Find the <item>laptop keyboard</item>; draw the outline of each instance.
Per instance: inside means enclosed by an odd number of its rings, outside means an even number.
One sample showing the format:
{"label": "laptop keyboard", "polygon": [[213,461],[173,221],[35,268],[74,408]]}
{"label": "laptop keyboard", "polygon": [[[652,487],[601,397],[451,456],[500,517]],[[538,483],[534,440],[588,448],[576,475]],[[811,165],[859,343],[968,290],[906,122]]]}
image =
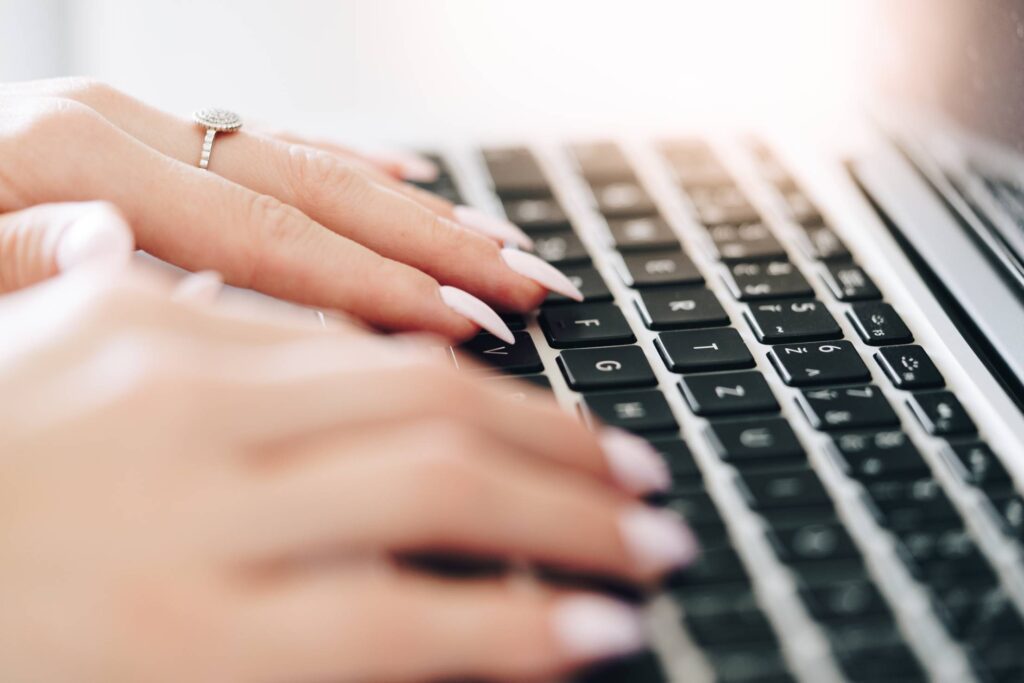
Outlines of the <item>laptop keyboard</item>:
{"label": "laptop keyboard", "polygon": [[[502,375],[515,375],[553,390],[570,410],[644,436],[663,454],[673,472],[674,487],[655,501],[685,515],[704,547],[697,564],[674,575],[650,601],[656,646],[651,652],[587,672],[580,680],[649,683],[670,680],[740,682],[829,681],[1024,680],[1024,628],[1020,541],[1024,539],[1024,498],[927,351],[870,275],[870,263],[859,262],[771,150],[759,143],[735,146],[725,157],[701,140],[677,140],[631,151],[610,142],[578,145],[537,154],[524,146],[486,149],[455,170],[440,156],[441,177],[425,188],[462,203],[462,181],[487,188],[483,195],[534,238],[537,254],[565,272],[587,297],[582,304],[552,294],[536,314],[504,316],[517,337],[514,347],[484,333],[463,347]],[[731,169],[738,164],[745,170],[742,184]]]}

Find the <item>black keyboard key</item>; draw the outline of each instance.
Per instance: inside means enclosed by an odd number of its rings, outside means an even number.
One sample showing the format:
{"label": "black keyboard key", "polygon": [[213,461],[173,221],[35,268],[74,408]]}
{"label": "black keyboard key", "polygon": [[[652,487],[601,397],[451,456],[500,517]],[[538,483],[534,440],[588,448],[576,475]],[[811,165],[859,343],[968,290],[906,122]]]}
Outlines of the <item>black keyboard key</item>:
{"label": "black keyboard key", "polygon": [[498,195],[502,197],[542,197],[550,194],[549,186],[536,159],[530,150],[520,147],[511,147],[507,148],[491,148],[483,150],[484,161],[491,175],[493,187]]}
{"label": "black keyboard key", "polygon": [[979,441],[967,442],[969,443],[950,444],[949,449],[953,456],[961,476],[966,482],[979,487],[987,491],[1012,489],[1013,485],[1012,477],[999,459],[987,444]]}
{"label": "black keyboard key", "polygon": [[955,395],[948,391],[931,391],[913,394],[907,403],[929,434],[944,436],[971,434],[976,432],[975,424]]}
{"label": "black keyboard key", "polygon": [[807,562],[795,562],[788,565],[789,569],[796,573],[801,586],[815,588],[843,582],[865,582],[871,580],[861,558],[847,558],[845,559],[828,561],[822,560]]}
{"label": "black keyboard key", "polygon": [[590,260],[589,254],[577,235],[570,231],[555,231],[534,236],[534,253],[547,262],[557,265],[586,262]]}
{"label": "black keyboard key", "polygon": [[964,528],[924,528],[900,534],[905,556],[910,558],[916,570],[926,582],[946,586],[965,579],[995,578],[991,566],[978,549],[973,540]]}
{"label": "black keyboard key", "polygon": [[572,152],[583,176],[589,183],[600,184],[615,181],[630,180],[634,178],[634,173],[623,151],[617,144],[610,142],[593,142],[573,145]]}
{"label": "black keyboard key", "polygon": [[704,372],[750,368],[754,366],[754,360],[737,330],[730,328],[689,330],[661,333],[655,341],[655,345],[670,370],[674,372]]}
{"label": "black keyboard key", "polygon": [[1010,490],[1003,494],[990,496],[990,501],[1006,534],[1020,541],[1024,541],[1024,497]]}
{"label": "black keyboard key", "polygon": [[804,459],[805,454],[791,427],[785,419],[776,417],[712,422],[708,428],[708,438],[718,455],[724,460],[735,463],[739,466],[745,463]]}
{"label": "black keyboard key", "polygon": [[573,679],[577,683],[622,683],[626,681],[633,683],[667,683],[668,679],[656,657],[653,653],[647,652],[637,655],[633,655],[626,658],[597,664]]}
{"label": "black keyboard key", "polygon": [[813,259],[826,261],[833,260],[844,260],[850,258],[850,253],[845,245],[830,227],[822,225],[812,225],[804,228],[803,237],[800,241],[802,249],[807,256]]}
{"label": "black keyboard key", "polygon": [[571,225],[559,202],[553,196],[544,198],[510,199],[503,202],[503,206],[508,219],[530,233],[543,232],[554,230],[560,230],[571,231]]}
{"label": "black keyboard key", "polygon": [[954,637],[971,640],[986,640],[996,633],[1004,633],[1014,627],[1013,622],[1019,619],[1014,604],[1004,589],[998,582],[984,579],[966,579],[941,587],[933,592],[933,600],[940,614]]}
{"label": "black keyboard key", "polygon": [[516,344],[509,344],[492,335],[484,333],[478,335],[463,345],[462,349],[473,355],[489,366],[506,373],[517,374],[535,373],[542,371],[543,366],[536,347],[528,332],[520,330],[513,332]]}
{"label": "black keyboard key", "polygon": [[657,213],[657,208],[653,200],[644,188],[637,181],[627,180],[592,186],[598,209],[603,216],[611,218],[620,218],[652,215]]}
{"label": "black keyboard key", "polygon": [[729,317],[713,293],[702,286],[688,286],[684,287],[663,287],[641,290],[638,309],[647,327],[654,330],[682,329],[696,327],[715,327],[729,324]]}
{"label": "black keyboard key", "polygon": [[847,314],[857,333],[864,343],[877,346],[901,344],[906,344],[913,341],[913,336],[905,324],[892,307],[885,303],[868,302],[853,304]]}
{"label": "black keyboard key", "polygon": [[588,394],[584,395],[584,402],[591,414],[599,419],[605,424],[639,433],[666,431],[678,429],[678,425],[662,393],[654,389]]}
{"label": "black keyboard key", "polygon": [[858,265],[848,262],[834,262],[827,264],[827,273],[824,280],[834,296],[840,301],[848,302],[857,301],[867,301],[881,299],[881,293],[868,275]]}
{"label": "black keyboard key", "polygon": [[702,374],[685,376],[678,384],[690,408],[695,414],[706,417],[767,412],[777,412],[779,408],[777,401],[761,373],[754,371]]}
{"label": "black keyboard key", "polygon": [[675,436],[652,438],[650,443],[669,466],[674,482],[699,480],[702,476],[699,468],[687,444],[681,439]]}
{"label": "black keyboard key", "polygon": [[758,211],[750,204],[745,195],[738,187],[732,184],[712,185],[695,186],[687,188],[687,192],[693,204],[699,221],[707,226],[723,223],[731,223],[760,220],[760,216]]}
{"label": "black keyboard key", "polygon": [[[579,290],[588,303],[607,301],[612,300],[612,295],[600,273],[592,265],[566,265],[559,268]],[[555,292],[551,292],[545,300],[544,305],[574,302],[574,300]]]}
{"label": "black keyboard key", "polygon": [[783,198],[787,206],[790,215],[795,222],[802,224],[809,224],[812,222],[820,222],[821,218],[819,211],[807,196],[803,192],[798,189],[792,189],[787,191],[783,192]]}
{"label": "black keyboard key", "polygon": [[658,216],[647,216],[635,218],[608,220],[609,229],[617,249],[622,252],[677,247],[680,242],[666,221]]}
{"label": "black keyboard key", "polygon": [[677,594],[677,600],[687,618],[713,617],[757,610],[757,603],[755,595],[751,586],[744,584],[723,584],[715,586],[711,586],[700,592],[693,591]]}
{"label": "black keyboard key", "polygon": [[625,318],[617,307],[610,303],[578,303],[569,305],[545,307],[538,315],[539,322],[550,344],[555,348],[567,348],[579,346],[595,346],[633,343],[635,338]]}
{"label": "black keyboard key", "polygon": [[746,317],[757,338],[761,343],[772,344],[788,342],[826,340],[842,338],[842,331],[831,314],[822,303],[815,300],[799,300],[799,301],[763,303],[750,304]]}
{"label": "black keyboard key", "polygon": [[[937,509],[944,510],[948,499],[937,480],[929,474],[915,479],[868,482],[863,484],[868,496],[883,513],[887,513],[891,510],[899,510],[917,507],[924,509],[934,502],[938,501]],[[946,515],[939,515],[930,524],[935,524],[945,519]],[[897,530],[899,536],[910,528]]]}
{"label": "black keyboard key", "polygon": [[870,379],[870,372],[851,343],[843,340],[827,342],[793,344],[774,346],[769,353],[769,358],[783,380],[787,385],[800,387],[824,384],[833,384],[863,382]]}
{"label": "black keyboard key", "polygon": [[715,646],[705,653],[711,663],[716,683],[795,683],[795,679],[788,673],[785,661],[777,645],[760,643],[734,647]]}
{"label": "black keyboard key", "polygon": [[929,680],[911,650],[904,643],[895,643],[881,648],[870,648],[842,653],[839,657],[840,667],[848,678],[855,683],[924,683]]}
{"label": "black keyboard key", "polygon": [[779,298],[813,297],[813,291],[807,281],[794,264],[783,260],[774,260],[765,262],[749,261],[735,263],[730,266],[729,275],[726,281],[734,297],[742,301],[750,301]]}
{"label": "black keyboard key", "polygon": [[851,387],[810,389],[802,391],[798,398],[798,402],[814,428],[828,431],[846,429],[857,429],[867,427],[886,427],[899,425],[899,418],[878,388],[872,385]]}
{"label": "black keyboard key", "polygon": [[905,390],[914,390],[936,388],[944,386],[944,380],[941,374],[923,348],[915,345],[885,347],[875,353],[875,359],[886,374],[896,387]]}
{"label": "black keyboard key", "polygon": [[754,509],[766,509],[788,507],[816,506],[831,502],[831,498],[821,483],[816,473],[809,469],[795,472],[770,472],[746,474],[742,477],[748,500]]}
{"label": "black keyboard key", "polygon": [[640,252],[624,254],[623,259],[625,270],[622,274],[624,282],[629,286],[634,287],[703,283],[703,277],[688,255],[680,249],[665,250]]}
{"label": "black keyboard key", "polygon": [[853,432],[838,434],[833,437],[834,444],[842,457],[846,470],[853,478],[863,481],[871,481],[903,479],[923,476],[930,472],[929,466],[904,432],[897,430]]}
{"label": "black keyboard key", "polygon": [[562,351],[558,357],[557,362],[571,388],[578,391],[651,386],[656,385],[656,379],[649,363],[642,349],[637,346],[620,346],[595,349],[582,349]]}
{"label": "black keyboard key", "polygon": [[800,592],[811,615],[817,619],[824,621],[844,621],[862,618],[868,616],[887,613],[889,610],[884,598],[872,582],[861,580],[827,583],[812,587],[803,587]]}
{"label": "black keyboard key", "polygon": [[771,538],[774,546],[783,562],[804,562],[841,559],[851,557],[859,557],[860,552],[852,538],[840,523],[812,523],[804,526],[795,526],[772,530]]}
{"label": "black keyboard key", "polygon": [[683,593],[692,590],[704,591],[708,585],[727,583],[749,582],[749,577],[743,564],[735,550],[729,547],[722,547],[709,550],[704,550],[690,566],[674,573],[667,579],[673,593]]}
{"label": "black keyboard key", "polygon": [[689,492],[684,494],[677,494],[673,493],[662,495],[659,502],[663,503],[665,507],[675,512],[684,518],[691,527],[699,534],[701,529],[709,528],[724,528],[724,522],[713,501],[706,492]]}
{"label": "black keyboard key", "polygon": [[715,250],[715,257],[727,263],[737,261],[786,258],[786,252],[765,223],[759,221],[742,223],[724,223],[707,228]]}
{"label": "black keyboard key", "polygon": [[706,646],[752,642],[772,641],[775,637],[772,627],[762,611],[755,605],[748,609],[742,609],[723,614],[709,615],[684,615],[689,630],[695,641]]}
{"label": "black keyboard key", "polygon": [[[759,513],[770,530],[778,530],[785,531],[815,524],[840,524],[834,506],[829,502],[825,502],[818,505],[767,509],[760,510]],[[798,465],[794,463],[793,468],[789,471],[794,472],[808,470],[810,466],[805,462]],[[780,473],[784,471],[780,469],[754,470],[754,473],[774,471]]]}
{"label": "black keyboard key", "polygon": [[500,316],[503,322],[513,331],[525,329],[527,324],[526,318],[523,314],[513,313],[501,313]]}

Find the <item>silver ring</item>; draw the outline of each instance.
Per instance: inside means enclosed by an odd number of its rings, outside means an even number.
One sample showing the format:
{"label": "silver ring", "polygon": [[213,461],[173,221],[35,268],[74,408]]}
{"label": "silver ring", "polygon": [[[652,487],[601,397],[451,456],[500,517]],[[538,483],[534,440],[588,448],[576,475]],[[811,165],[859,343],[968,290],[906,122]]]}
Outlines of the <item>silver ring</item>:
{"label": "silver ring", "polygon": [[209,108],[199,110],[193,113],[193,119],[196,123],[205,128],[206,132],[198,165],[202,169],[207,169],[212,150],[214,139],[217,133],[229,133],[237,131],[242,127],[243,121],[238,114],[224,109]]}

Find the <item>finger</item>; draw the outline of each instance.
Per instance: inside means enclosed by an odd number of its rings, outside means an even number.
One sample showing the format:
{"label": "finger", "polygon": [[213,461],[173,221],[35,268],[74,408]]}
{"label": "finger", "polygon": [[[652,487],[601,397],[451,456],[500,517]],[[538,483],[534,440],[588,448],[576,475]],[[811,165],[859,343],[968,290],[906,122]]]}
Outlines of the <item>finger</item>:
{"label": "finger", "polygon": [[[499,306],[515,310],[530,310],[542,301],[545,287],[578,299],[580,293],[562,273],[539,259],[521,254],[510,261],[492,240],[478,234],[482,229],[502,230],[512,242],[524,243],[525,235],[511,224],[473,209],[460,209],[458,215],[466,217],[469,230],[389,187],[382,186],[331,153],[242,132],[218,136],[209,169],[259,193],[272,196],[298,209],[320,223],[386,256],[418,268],[447,284],[454,285]],[[201,135],[197,125],[160,111],[112,90],[102,90],[71,94],[95,109],[142,142],[181,162],[195,164]]]}
{"label": "finger", "polygon": [[223,288],[223,277],[215,271],[208,271],[187,275],[176,287],[172,295],[173,299],[180,302],[189,302],[204,305],[213,303]]}
{"label": "finger", "polygon": [[251,672],[257,680],[366,680],[399,682],[462,678],[521,679],[555,675],[596,660],[628,654],[642,647],[646,636],[638,613],[631,607],[598,595],[542,590],[524,591],[492,583],[456,582],[431,579],[406,573],[351,572],[296,580],[277,585],[253,598],[238,612],[235,631]]}
{"label": "finger", "polygon": [[[470,337],[483,325],[499,336],[512,336],[503,323],[497,326],[482,305],[454,310],[447,302],[437,281],[415,268],[393,261],[326,229],[292,207],[197,168],[172,161],[124,133],[85,107],[64,101],[39,100],[26,115],[33,123],[31,144],[11,148],[10,162],[20,167],[18,194],[28,203],[97,197],[107,199],[121,207],[137,230],[138,245],[155,255],[190,270],[217,269],[231,284],[258,289],[273,296],[315,306],[344,310],[385,329],[431,331],[456,340]],[[42,169],[38,160],[69,157],[89,156],[88,173],[78,164],[48,164]],[[97,147],[105,150],[104,156],[92,154]]]}
{"label": "finger", "polygon": [[84,202],[82,203],[48,204],[0,215],[0,294],[17,290],[39,282],[58,273],[83,264],[104,261],[128,261],[135,246],[132,232],[121,213],[112,205],[102,202]]}
{"label": "finger", "polygon": [[[452,552],[532,561],[602,575],[613,575],[644,582],[690,562],[696,553],[695,541],[678,516],[641,505],[627,495],[567,470],[548,467],[486,434],[455,424],[434,422],[403,428],[372,429],[334,441],[318,458],[306,458],[255,478],[242,526],[235,534],[247,558],[274,560],[337,549],[347,552]],[[388,482],[387,502],[381,501],[378,482]]]}

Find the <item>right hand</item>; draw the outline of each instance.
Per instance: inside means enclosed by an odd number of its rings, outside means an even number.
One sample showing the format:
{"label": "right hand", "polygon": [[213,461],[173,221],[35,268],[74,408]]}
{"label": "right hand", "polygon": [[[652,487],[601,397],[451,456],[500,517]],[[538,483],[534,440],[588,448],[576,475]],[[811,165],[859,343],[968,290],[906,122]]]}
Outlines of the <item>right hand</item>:
{"label": "right hand", "polygon": [[403,344],[344,328],[325,332],[302,319],[173,301],[165,284],[131,269],[113,278],[109,261],[102,268],[86,265],[0,300],[0,319],[7,330],[0,347],[0,606],[0,680],[158,681],[415,680],[460,677],[530,678],[551,675],[641,646],[641,632],[634,611],[603,596],[496,581],[449,581],[390,566],[379,559],[397,554],[441,551],[495,556],[647,582],[691,559],[695,542],[678,519],[639,503],[635,493],[658,483],[647,444],[614,432],[598,438],[538,393],[518,403]]}

